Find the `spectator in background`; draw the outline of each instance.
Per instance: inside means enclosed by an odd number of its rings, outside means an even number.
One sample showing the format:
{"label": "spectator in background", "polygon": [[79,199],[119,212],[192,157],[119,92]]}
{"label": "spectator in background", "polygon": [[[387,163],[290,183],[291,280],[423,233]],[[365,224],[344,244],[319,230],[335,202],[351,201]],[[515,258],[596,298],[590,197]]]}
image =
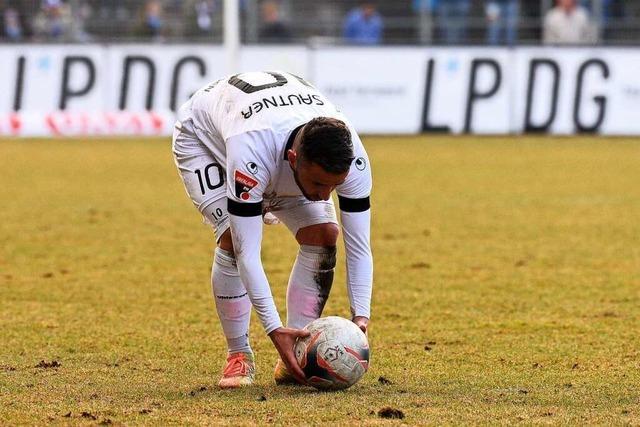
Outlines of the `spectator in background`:
{"label": "spectator in background", "polygon": [[292,36],[288,25],[281,19],[280,14],[279,5],[274,1],[268,0],[261,3],[261,16],[262,22],[259,34],[261,41],[275,43],[289,42]]}
{"label": "spectator in background", "polygon": [[485,11],[488,23],[487,32],[487,44],[494,45],[505,44],[511,46],[516,45],[518,34],[519,8],[519,0],[490,0],[485,2]]}
{"label": "spectator in background", "polygon": [[432,0],[434,10],[438,21],[437,24],[439,30],[440,38],[447,44],[461,44],[467,41],[468,23],[468,18],[471,6],[470,0]]}
{"label": "spectator in background", "polygon": [[101,20],[109,21],[113,22],[114,20],[119,21],[124,21],[130,18],[130,13],[124,0],[92,0],[92,6]]}
{"label": "spectator in background", "polygon": [[213,27],[213,15],[216,9],[216,5],[214,0],[200,0],[195,3],[196,22],[200,33],[203,34],[211,34]]}
{"label": "spectator in background", "polygon": [[[608,40],[615,39],[618,31],[620,26],[616,26],[616,23],[620,23],[626,16],[624,1],[622,0],[603,0],[603,23],[602,21],[604,39]],[[622,30],[622,35],[624,35],[624,30]]]}
{"label": "spectator in background", "polygon": [[92,36],[85,31],[85,24],[92,14],[92,9],[87,0],[75,0],[75,8],[70,12],[72,16],[70,27],[70,35],[71,39],[77,42],[88,42],[92,40]]}
{"label": "spectator in background", "polygon": [[34,32],[38,37],[50,40],[64,40],[70,38],[73,21],[70,8],[68,4],[64,3],[60,0],[45,0],[42,4],[41,9],[34,19]]}
{"label": "spectator in background", "polygon": [[23,30],[20,18],[19,12],[14,8],[9,6],[5,8],[3,13],[4,35],[8,39],[15,42],[20,41],[23,37]]}
{"label": "spectator in background", "polygon": [[347,16],[344,23],[343,35],[345,40],[350,43],[366,45],[373,45],[378,44],[382,41],[383,21],[374,4],[370,2],[364,2],[358,7],[350,11]]}
{"label": "spectator in background", "polygon": [[596,33],[587,10],[577,4],[576,0],[557,0],[557,5],[547,13],[544,19],[543,38],[545,44],[587,44],[596,42]]}
{"label": "spectator in background", "polygon": [[42,0],[8,0],[3,3],[17,11],[19,18],[19,24],[21,28],[23,41],[32,39],[35,34],[34,23],[36,15],[39,13],[42,7]]}
{"label": "spectator in background", "polygon": [[143,25],[142,31],[144,35],[149,36],[155,39],[161,39],[164,24],[163,19],[163,12],[162,3],[158,0],[148,0],[146,3],[144,8]]}
{"label": "spectator in background", "polygon": [[[595,0],[579,0],[578,4],[586,9],[590,15],[594,28],[594,34],[603,36],[607,40],[615,39],[621,36],[625,39],[625,30],[624,25],[619,25],[626,15],[625,8],[625,0],[598,0],[600,3],[598,8]],[[601,29],[601,33],[597,30]]]}
{"label": "spectator in background", "polygon": [[433,0],[412,0],[412,8],[418,18],[417,27],[418,25],[418,37],[421,44],[429,44],[432,42],[433,24],[432,14],[433,6]]}

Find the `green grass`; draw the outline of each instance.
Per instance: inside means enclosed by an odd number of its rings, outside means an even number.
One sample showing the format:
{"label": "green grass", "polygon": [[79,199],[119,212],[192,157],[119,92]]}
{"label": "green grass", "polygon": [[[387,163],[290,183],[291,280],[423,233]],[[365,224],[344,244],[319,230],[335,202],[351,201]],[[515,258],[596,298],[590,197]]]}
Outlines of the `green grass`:
{"label": "green grass", "polygon": [[[257,387],[224,393],[215,388],[225,349],[208,286],[213,238],[186,196],[173,165],[168,140],[0,140],[0,424],[86,423],[165,424],[360,424],[399,423],[378,418],[377,412],[386,405],[403,411],[408,424],[505,424],[509,423],[640,424],[640,141],[627,139],[581,138],[369,138],[364,138],[374,167],[373,232],[375,279],[371,332],[372,368],[359,384],[344,392],[320,393],[308,388],[275,387],[270,374],[277,355],[254,316],[251,333],[258,364]],[[283,309],[286,283],[297,245],[283,226],[267,227],[263,249],[264,262],[279,308]],[[336,280],[325,314],[348,315],[342,248]],[[57,368],[36,368],[40,360],[60,362]],[[381,375],[392,382],[384,386],[378,380]]]}

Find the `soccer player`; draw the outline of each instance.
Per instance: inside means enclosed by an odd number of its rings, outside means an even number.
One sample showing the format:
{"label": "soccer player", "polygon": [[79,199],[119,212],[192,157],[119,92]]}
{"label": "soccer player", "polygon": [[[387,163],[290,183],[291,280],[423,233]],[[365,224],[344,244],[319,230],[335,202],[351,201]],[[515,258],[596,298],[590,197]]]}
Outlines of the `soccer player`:
{"label": "soccer player", "polygon": [[[274,374],[276,384],[305,383],[305,376],[296,361],[293,349],[296,338],[309,335],[302,328],[311,321],[320,317],[332,286],[339,229],[331,193],[337,191],[346,252],[347,284],[353,321],[366,333],[369,321],[373,266],[370,245],[370,210],[371,172],[368,158],[360,139],[343,115],[327,99],[305,80],[287,72],[250,72],[224,78],[198,90],[179,111],[173,138],[173,154],[188,195],[206,220],[213,226],[217,242],[211,277],[214,300],[228,347],[228,356],[219,387],[234,388],[252,384],[255,370],[254,359],[249,340],[250,308],[254,307],[264,328],[280,355]],[[288,283],[287,298],[287,328],[281,322],[260,257],[263,224],[280,220],[292,232],[300,246]]]}

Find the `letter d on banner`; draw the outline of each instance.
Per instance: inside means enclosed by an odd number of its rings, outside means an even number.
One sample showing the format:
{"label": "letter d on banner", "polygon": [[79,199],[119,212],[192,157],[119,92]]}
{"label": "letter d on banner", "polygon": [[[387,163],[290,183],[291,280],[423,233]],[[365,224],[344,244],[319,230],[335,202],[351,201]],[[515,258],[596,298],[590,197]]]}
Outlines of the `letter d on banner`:
{"label": "letter d on banner", "polygon": [[[557,111],[558,98],[560,79],[561,74],[560,69],[557,63],[550,59],[536,59],[531,59],[529,71],[526,101],[525,124],[524,129],[528,132],[548,132],[556,117]],[[549,67],[553,75],[553,84],[551,97],[544,97],[550,100],[550,111],[547,120],[537,125],[532,122],[532,117],[533,103],[537,70],[543,66]]]}

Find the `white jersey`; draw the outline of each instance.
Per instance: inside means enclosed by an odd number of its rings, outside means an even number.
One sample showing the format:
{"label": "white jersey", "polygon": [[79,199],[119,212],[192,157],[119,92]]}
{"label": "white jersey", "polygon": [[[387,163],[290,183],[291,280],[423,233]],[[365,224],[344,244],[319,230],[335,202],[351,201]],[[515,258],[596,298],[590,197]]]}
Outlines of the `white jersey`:
{"label": "white jersey", "polygon": [[242,281],[268,334],[282,325],[260,260],[263,201],[278,198],[303,196],[287,160],[287,151],[291,146],[296,134],[304,124],[317,117],[330,117],[342,120],[351,130],[355,159],[344,183],[337,187],[347,258],[348,285],[352,315],[369,317],[372,282],[372,259],[370,247],[370,220],[369,197],[371,190],[371,174],[368,158],[360,139],[346,118],[319,92],[303,79],[287,72],[252,72],[224,78],[198,90],[177,114],[179,122],[190,120],[197,136],[223,165],[226,172],[229,217],[236,256]]}

